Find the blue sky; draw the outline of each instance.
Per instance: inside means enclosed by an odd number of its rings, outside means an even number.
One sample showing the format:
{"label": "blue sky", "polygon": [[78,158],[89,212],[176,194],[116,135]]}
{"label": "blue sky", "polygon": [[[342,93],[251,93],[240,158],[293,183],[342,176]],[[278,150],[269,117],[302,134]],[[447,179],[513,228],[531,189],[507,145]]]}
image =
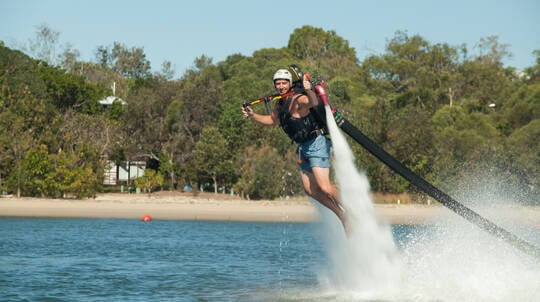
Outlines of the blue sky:
{"label": "blue sky", "polygon": [[327,30],[333,30],[354,48],[360,61],[370,54],[383,54],[387,42],[398,30],[405,31],[410,35],[418,34],[433,44],[446,42],[453,46],[465,44],[472,53],[481,38],[497,35],[500,43],[509,44],[513,57],[504,61],[506,65],[521,68],[532,66],[536,63],[532,51],[540,48],[540,0],[492,0],[400,1],[396,0],[362,1],[345,0],[325,1],[272,1],[246,0],[212,1],[208,0],[178,1],[153,0],[149,1],[93,0],[0,0],[0,38],[7,46],[20,49],[34,38],[38,25],[45,24],[60,34],[60,49],[68,43],[81,54],[80,60],[94,61],[97,46],[110,46],[116,41],[131,47],[142,47],[151,63],[153,70],[159,70],[162,63],[167,60],[172,62],[178,77],[193,66],[194,59],[203,54],[212,58],[215,64],[232,54],[239,53],[249,56],[256,50],[263,48],[281,48],[287,45],[290,34],[297,28],[309,25]]}

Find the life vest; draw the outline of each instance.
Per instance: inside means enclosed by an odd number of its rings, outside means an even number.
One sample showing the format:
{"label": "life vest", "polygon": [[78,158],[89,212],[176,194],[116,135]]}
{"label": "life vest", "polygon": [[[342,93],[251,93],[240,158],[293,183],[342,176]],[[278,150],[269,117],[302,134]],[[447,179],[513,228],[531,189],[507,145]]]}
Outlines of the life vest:
{"label": "life vest", "polygon": [[300,118],[292,117],[289,108],[292,101],[301,96],[300,94],[293,94],[295,95],[280,100],[276,103],[279,121],[281,127],[290,138],[297,143],[301,144],[322,134],[327,134],[324,105],[320,101],[318,106],[310,108],[308,115]]}

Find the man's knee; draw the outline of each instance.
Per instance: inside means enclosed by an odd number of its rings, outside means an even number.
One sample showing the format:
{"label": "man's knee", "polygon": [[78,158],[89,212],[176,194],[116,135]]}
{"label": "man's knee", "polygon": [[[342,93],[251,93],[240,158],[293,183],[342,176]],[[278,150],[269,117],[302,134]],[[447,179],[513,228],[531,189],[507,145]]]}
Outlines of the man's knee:
{"label": "man's knee", "polygon": [[313,196],[313,191],[311,185],[304,183],[303,186],[304,192],[309,196]]}
{"label": "man's knee", "polygon": [[335,186],[329,183],[327,184],[323,184],[319,186],[320,190],[326,195],[330,196],[334,196],[336,194],[336,190],[337,190]]}

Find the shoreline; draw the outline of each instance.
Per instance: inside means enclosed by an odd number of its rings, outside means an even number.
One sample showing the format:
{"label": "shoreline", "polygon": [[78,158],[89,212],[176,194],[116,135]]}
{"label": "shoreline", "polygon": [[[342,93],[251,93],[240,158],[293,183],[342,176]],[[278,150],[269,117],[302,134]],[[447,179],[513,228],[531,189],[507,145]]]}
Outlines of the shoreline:
{"label": "shoreline", "polygon": [[[250,201],[227,195],[201,194],[196,196],[190,193],[169,194],[165,192],[159,192],[151,195],[145,194],[130,194],[114,193],[100,194],[94,199],[85,199],[79,200],[71,199],[21,198],[0,198],[0,217],[71,218],[109,218],[140,219],[146,215],[150,215],[153,219],[174,220],[233,221],[244,222],[278,222],[307,223],[314,222],[320,219],[318,207],[306,198],[299,198],[287,200],[264,200]],[[442,205],[396,204],[382,204],[374,203],[374,209],[378,220],[390,224],[402,224],[406,225],[423,224],[432,224],[449,219],[457,215]],[[540,207],[508,206],[496,206],[486,211],[485,215],[497,217],[500,222],[525,224],[540,228]]]}

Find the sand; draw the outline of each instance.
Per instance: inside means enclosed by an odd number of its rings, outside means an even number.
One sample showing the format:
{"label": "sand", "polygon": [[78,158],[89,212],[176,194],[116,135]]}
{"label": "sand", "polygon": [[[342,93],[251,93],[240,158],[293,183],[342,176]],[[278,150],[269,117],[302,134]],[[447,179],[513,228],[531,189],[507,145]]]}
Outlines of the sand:
{"label": "sand", "polygon": [[[179,193],[159,192],[151,195],[145,194],[123,194],[119,193],[101,194],[94,199],[64,199],[18,198],[12,197],[0,198],[0,217],[55,217],[78,218],[117,218],[140,219],[146,215],[150,215],[153,219],[186,220],[280,222],[302,223],[317,221],[319,217],[319,209],[310,201],[306,198],[301,198],[286,200],[266,200],[250,201],[227,195],[206,193],[195,196],[191,193]],[[375,204],[375,212],[379,220],[392,224],[432,224],[457,215],[441,205],[393,204]],[[494,209],[492,213],[500,216],[502,212],[506,222],[516,221],[540,227],[540,207],[520,207],[514,206]]]}

